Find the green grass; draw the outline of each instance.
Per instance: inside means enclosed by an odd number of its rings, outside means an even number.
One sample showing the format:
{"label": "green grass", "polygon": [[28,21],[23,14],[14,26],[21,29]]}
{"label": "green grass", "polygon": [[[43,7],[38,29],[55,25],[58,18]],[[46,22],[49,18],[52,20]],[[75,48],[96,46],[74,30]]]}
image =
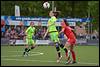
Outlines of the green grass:
{"label": "green grass", "polygon": [[[60,63],[56,63],[57,56],[55,47],[53,46],[38,46],[33,50],[30,52],[30,56],[24,57],[22,57],[23,49],[24,51],[24,46],[1,46],[1,66],[98,66],[99,64],[99,47],[97,46],[76,46],[74,50],[75,50],[77,62],[80,62],[75,64],[70,64],[66,65],[64,64],[66,59],[65,60],[65,55],[63,50],[61,50],[63,58],[62,59]],[[36,52],[39,52],[44,54],[42,55],[41,55],[38,53],[40,55],[35,55],[37,54]]]}

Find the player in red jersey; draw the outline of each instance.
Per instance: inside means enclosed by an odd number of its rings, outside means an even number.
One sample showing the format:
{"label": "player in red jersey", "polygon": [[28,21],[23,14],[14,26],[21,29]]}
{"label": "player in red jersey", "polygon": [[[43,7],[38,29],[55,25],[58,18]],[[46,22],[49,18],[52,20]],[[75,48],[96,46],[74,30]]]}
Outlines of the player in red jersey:
{"label": "player in red jersey", "polygon": [[[65,19],[63,19],[61,23],[62,29],[59,33],[62,33],[63,32],[67,38],[68,39],[65,45],[65,48],[69,49],[68,50],[67,55],[68,53],[67,57],[68,55],[67,60],[66,64],[71,63],[76,63],[76,59],[74,50],[73,49],[75,45],[76,41],[76,38],[74,33],[72,29],[69,25]],[[70,54],[72,54],[73,61],[70,60]]]}

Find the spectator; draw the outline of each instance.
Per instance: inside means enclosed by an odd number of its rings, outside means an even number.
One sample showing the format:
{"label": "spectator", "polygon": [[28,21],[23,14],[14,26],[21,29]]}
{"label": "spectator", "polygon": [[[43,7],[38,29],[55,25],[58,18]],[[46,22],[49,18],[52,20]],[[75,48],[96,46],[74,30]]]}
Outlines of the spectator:
{"label": "spectator", "polygon": [[98,35],[98,32],[95,30],[94,30],[92,35],[92,39],[97,39]]}
{"label": "spectator", "polygon": [[23,39],[25,35],[25,31],[23,30],[22,29],[19,35],[20,39]]}
{"label": "spectator", "polygon": [[1,31],[2,37],[4,37],[5,31],[5,26],[3,26],[2,28],[1,26]]}
{"label": "spectator", "polygon": [[8,29],[7,28],[5,35],[5,36],[8,40],[10,38],[10,34]]}
{"label": "spectator", "polygon": [[38,25],[38,26],[36,34],[36,38],[38,39],[42,39],[42,37],[43,29],[42,24],[39,20]]}
{"label": "spectator", "polygon": [[19,35],[20,34],[20,30],[21,31],[19,26],[18,28],[17,26],[16,31]]}
{"label": "spectator", "polygon": [[10,38],[11,44],[15,44],[16,41],[15,36],[16,38],[16,33],[13,27],[10,33]]}

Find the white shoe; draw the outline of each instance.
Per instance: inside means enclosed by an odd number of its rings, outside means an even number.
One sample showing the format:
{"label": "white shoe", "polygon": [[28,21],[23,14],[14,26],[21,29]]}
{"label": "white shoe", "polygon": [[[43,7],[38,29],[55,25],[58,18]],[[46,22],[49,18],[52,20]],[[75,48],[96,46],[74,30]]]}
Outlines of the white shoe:
{"label": "white shoe", "polygon": [[57,63],[59,63],[62,57],[62,55],[57,61]]}

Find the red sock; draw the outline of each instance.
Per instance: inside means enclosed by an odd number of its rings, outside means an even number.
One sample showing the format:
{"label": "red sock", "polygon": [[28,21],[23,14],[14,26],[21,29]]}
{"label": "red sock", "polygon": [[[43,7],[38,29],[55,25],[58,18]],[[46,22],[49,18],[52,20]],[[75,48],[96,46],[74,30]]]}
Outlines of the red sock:
{"label": "red sock", "polygon": [[73,61],[76,61],[75,52],[72,50],[71,50]]}
{"label": "red sock", "polygon": [[68,55],[68,50],[66,53],[66,58]]}

